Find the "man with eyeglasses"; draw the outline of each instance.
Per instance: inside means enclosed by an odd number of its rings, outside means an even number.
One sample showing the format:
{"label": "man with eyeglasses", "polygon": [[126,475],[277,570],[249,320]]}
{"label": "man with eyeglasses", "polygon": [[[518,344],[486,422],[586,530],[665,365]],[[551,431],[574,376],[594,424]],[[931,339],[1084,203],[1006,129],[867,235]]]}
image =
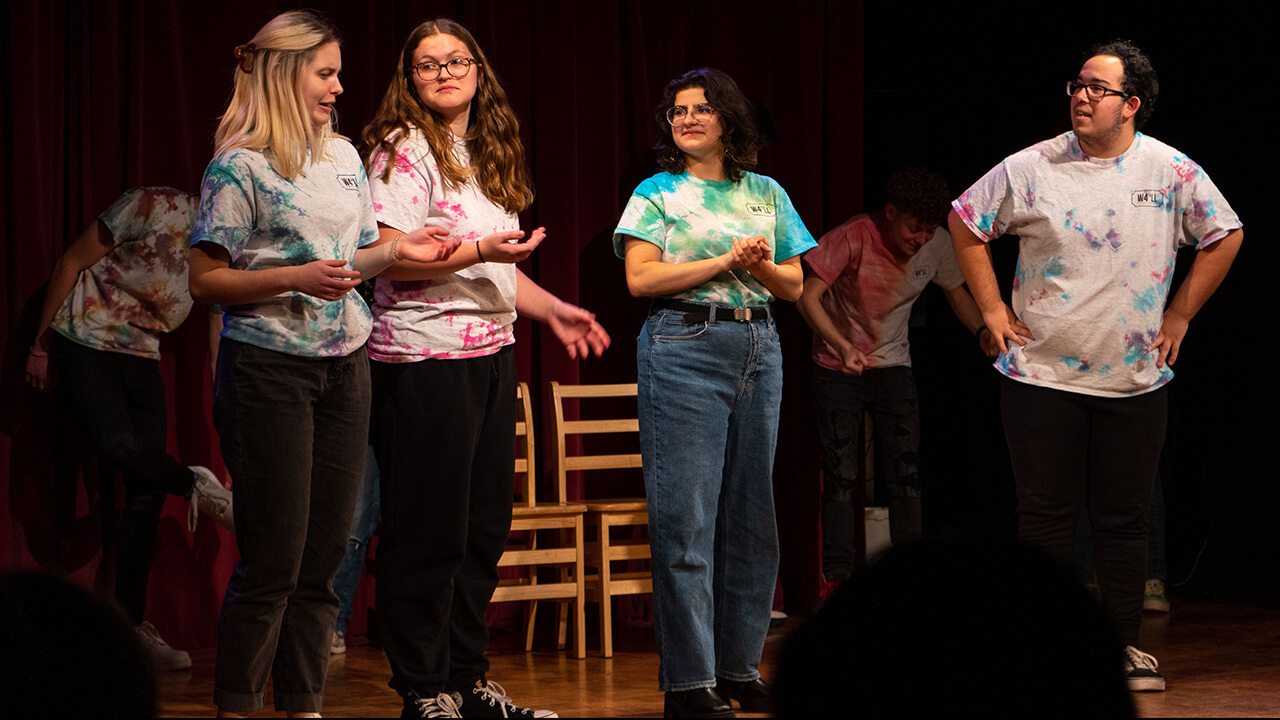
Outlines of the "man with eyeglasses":
{"label": "man with eyeglasses", "polygon": [[895,172],[888,180],[884,210],[856,215],[824,235],[804,258],[807,272],[798,309],[814,331],[812,381],[818,433],[823,456],[822,565],[826,582],[841,583],[854,569],[859,474],[858,457],[864,411],[871,415],[876,436],[875,451],[888,507],[891,542],[896,546],[922,538],[921,480],[919,474],[920,421],[908,339],[908,322],[913,304],[931,282],[940,286],[957,317],[978,339],[983,352],[994,359],[999,350],[964,282],[947,231],[938,227],[946,217],[951,195],[945,178],[920,166]]}
{"label": "man with eyeglasses", "polygon": [[[1119,40],[1094,46],[1076,78],[1067,84],[1072,130],[1006,158],[952,203],[949,222],[958,260],[987,325],[1000,344],[1001,406],[1018,495],[1019,537],[1071,563],[1079,513],[1087,508],[1094,533],[1097,577],[1103,601],[1124,646],[1124,666],[1130,691],[1162,691],[1166,685],[1155,658],[1138,650],[1147,555],[1146,517],[1165,431],[1168,381],[1190,321],[1225,277],[1242,241],[1242,223],[1201,168],[1179,151],[1139,132],[1154,107],[1159,83],[1148,57],[1130,42]],[[985,243],[1007,233],[1021,238],[1011,306],[1004,304]],[[1177,248],[1195,244],[1199,251],[1190,271],[1166,310]]]}

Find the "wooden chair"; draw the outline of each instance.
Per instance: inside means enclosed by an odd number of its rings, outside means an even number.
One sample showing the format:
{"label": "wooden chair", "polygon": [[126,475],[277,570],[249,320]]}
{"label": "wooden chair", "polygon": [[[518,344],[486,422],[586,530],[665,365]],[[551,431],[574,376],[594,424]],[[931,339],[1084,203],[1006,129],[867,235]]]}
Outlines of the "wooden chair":
{"label": "wooden chair", "polygon": [[[600,631],[603,657],[612,657],[612,596],[652,592],[652,577],[649,571],[613,571],[611,564],[615,562],[650,559],[650,548],[647,540],[616,541],[610,537],[610,529],[617,526],[648,526],[647,504],[644,498],[595,499],[589,497],[584,500],[587,510],[586,523],[596,528],[596,536],[586,547],[586,564],[595,571],[586,577],[586,600],[600,604]],[[609,455],[569,454],[566,436],[611,433],[635,433],[638,439],[638,422],[635,409],[622,418],[595,420],[565,420],[565,400],[636,397],[637,384],[565,385],[552,381],[550,385],[554,406],[554,422],[557,441],[557,473],[559,486],[564,489],[567,472],[641,467],[640,452]]]}
{"label": "wooden chair", "polygon": [[[555,502],[537,503],[536,486],[537,469],[530,397],[527,383],[519,382],[517,392],[520,416],[516,424],[516,436],[524,447],[523,456],[516,459],[515,473],[523,475],[523,482],[519,484],[519,495],[513,507],[512,533],[520,537],[508,540],[508,546],[498,563],[498,567],[521,567],[522,576],[501,580],[492,597],[492,602],[526,601],[526,652],[532,649],[538,600],[572,601],[575,623],[574,631],[576,658],[585,658],[584,514],[588,508],[584,504],[565,502],[565,483],[560,480]],[[540,582],[537,569],[548,566],[560,568],[559,582]],[[557,646],[562,649],[566,646],[567,612],[562,612]],[[539,531],[556,538],[550,547],[539,546]]]}

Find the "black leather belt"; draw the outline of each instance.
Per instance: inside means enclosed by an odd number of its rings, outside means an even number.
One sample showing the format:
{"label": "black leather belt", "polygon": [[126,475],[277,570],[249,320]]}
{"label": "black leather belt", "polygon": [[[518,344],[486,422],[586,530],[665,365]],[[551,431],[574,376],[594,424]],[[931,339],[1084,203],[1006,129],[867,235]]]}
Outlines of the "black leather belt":
{"label": "black leather belt", "polygon": [[684,313],[683,320],[684,324],[694,324],[707,322],[711,316],[711,309],[715,310],[715,320],[721,321],[751,322],[768,320],[771,315],[770,306],[750,307],[719,306],[712,304],[706,304],[657,298],[652,301],[652,310],[665,309],[674,310]]}

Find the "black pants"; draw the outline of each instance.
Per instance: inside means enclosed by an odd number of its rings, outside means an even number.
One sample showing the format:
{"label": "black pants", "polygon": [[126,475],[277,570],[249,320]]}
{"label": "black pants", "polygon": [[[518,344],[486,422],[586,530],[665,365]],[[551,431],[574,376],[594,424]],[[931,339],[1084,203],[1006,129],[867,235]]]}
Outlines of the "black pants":
{"label": "black pants", "polygon": [[1018,495],[1019,538],[1044,549],[1071,566],[1080,513],[1087,508],[1094,533],[1095,563],[1102,600],[1124,644],[1138,646],[1147,555],[1147,514],[1167,421],[1167,390],[1163,388],[1128,398],[1103,398],[1034,386],[1005,378],[1002,382],[1002,412]]}
{"label": "black pants", "polygon": [[228,584],[220,618],[214,701],[224,711],[252,712],[262,707],[268,675],[272,676],[275,708],[291,712],[319,712],[339,603],[331,582],[344,556],[358,490],[363,477],[369,418],[369,365],[364,347],[344,358],[313,358],[293,356],[223,339],[220,349],[213,410],[224,460],[233,480],[235,527],[240,559]]}
{"label": "black pants", "polygon": [[403,695],[411,690],[426,698],[446,689],[462,689],[483,678],[489,667],[485,654],[489,638],[485,612],[498,581],[497,563],[505,547],[512,516],[516,407],[514,354],[509,346],[491,356],[456,360],[430,360],[401,364],[371,362],[374,394],[373,444],[382,474],[382,521],[377,552],[377,596],[385,649],[392,669],[391,687]]}
{"label": "black pants", "polygon": [[166,454],[167,426],[165,390],[158,363],[148,358],[88,348],[55,333],[53,353],[59,377],[58,389],[64,410],[77,420],[100,454],[104,477],[113,477],[115,468],[122,472],[126,495],[117,551],[115,596],[136,625],[143,619],[158,522],[168,494],[185,495],[191,491],[195,476],[184,464]]}

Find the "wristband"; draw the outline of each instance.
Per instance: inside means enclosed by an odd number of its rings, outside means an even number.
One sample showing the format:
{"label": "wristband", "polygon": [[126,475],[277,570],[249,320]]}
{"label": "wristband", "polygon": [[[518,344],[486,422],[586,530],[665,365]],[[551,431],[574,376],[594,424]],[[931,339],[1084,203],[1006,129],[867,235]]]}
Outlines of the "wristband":
{"label": "wristband", "polygon": [[402,238],[405,236],[405,233],[401,233],[393,239],[391,246],[391,257],[392,263],[399,262],[400,258],[398,251],[398,247]]}
{"label": "wristband", "polygon": [[480,263],[485,263],[487,262],[484,257],[481,250],[481,245],[480,241],[476,241],[475,245],[477,249],[477,255]]}

